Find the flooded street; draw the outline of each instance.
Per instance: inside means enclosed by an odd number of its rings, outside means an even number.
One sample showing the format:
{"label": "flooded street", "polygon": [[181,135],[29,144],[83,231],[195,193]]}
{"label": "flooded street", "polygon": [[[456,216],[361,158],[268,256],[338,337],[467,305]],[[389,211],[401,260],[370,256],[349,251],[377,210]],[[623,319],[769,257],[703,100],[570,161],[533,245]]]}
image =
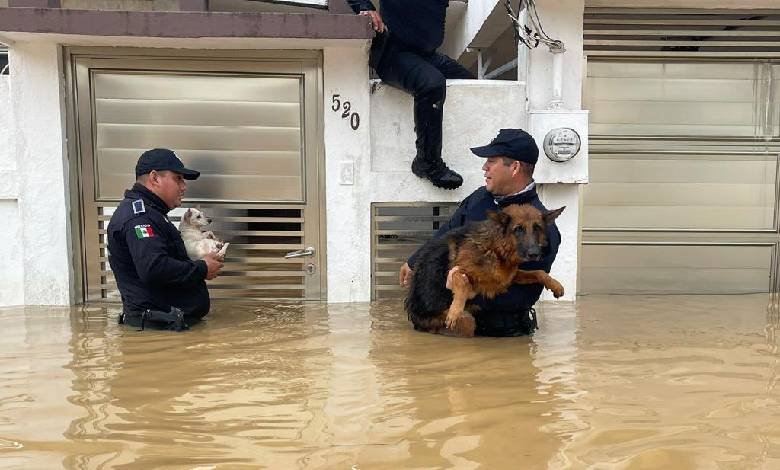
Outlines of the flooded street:
{"label": "flooded street", "polygon": [[580,298],[576,304],[543,304],[539,309],[540,330],[533,337],[459,339],[414,332],[397,302],[366,304],[257,305],[216,303],[208,320],[186,333],[143,331],[116,324],[116,307],[0,309],[0,468],[50,469],[147,468],[399,469],[404,468],[717,468],[721,469],[780,468],[780,396],[777,385],[780,369],[776,332],[780,319],[767,314],[767,296],[594,296]]}

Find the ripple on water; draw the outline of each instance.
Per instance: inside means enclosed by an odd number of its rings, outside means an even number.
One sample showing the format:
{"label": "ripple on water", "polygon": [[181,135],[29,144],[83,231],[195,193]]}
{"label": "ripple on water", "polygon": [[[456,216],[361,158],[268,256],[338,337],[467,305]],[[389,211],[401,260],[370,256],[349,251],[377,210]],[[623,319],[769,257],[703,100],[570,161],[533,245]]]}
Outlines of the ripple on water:
{"label": "ripple on water", "polygon": [[531,338],[452,338],[413,332],[398,301],[346,304],[216,302],[208,320],[185,333],[139,331],[115,324],[117,307],[0,309],[0,437],[0,466],[7,468],[90,468],[132,465],[147,467],[232,468],[265,466],[273,468],[584,468],[780,468],[780,400],[776,385],[780,374],[775,317],[766,317],[766,296],[590,296],[573,303],[539,305],[541,329]]}

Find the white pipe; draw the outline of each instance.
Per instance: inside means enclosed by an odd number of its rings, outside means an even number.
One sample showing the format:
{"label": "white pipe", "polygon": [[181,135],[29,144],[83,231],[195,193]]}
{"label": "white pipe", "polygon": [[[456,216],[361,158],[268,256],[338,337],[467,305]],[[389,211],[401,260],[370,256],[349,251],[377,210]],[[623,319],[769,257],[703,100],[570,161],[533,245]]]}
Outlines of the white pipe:
{"label": "white pipe", "polygon": [[[527,84],[528,64],[528,59],[530,54],[529,50],[522,41],[518,41],[517,46],[517,81]],[[523,8],[523,4],[521,1],[520,6],[521,9],[518,13],[518,23],[525,26],[526,21],[527,11]]]}
{"label": "white pipe", "polygon": [[563,69],[563,50],[551,50],[553,57],[553,68],[552,72],[553,96],[548,109],[560,109],[563,105],[562,95]]}

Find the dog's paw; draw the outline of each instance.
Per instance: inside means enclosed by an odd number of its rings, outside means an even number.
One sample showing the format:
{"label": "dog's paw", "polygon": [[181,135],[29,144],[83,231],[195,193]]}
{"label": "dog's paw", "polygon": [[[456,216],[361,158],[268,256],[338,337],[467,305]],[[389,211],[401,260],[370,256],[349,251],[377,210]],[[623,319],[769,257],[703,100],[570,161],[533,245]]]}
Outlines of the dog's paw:
{"label": "dog's paw", "polygon": [[445,319],[445,327],[453,331],[455,331],[457,323],[461,315],[460,313],[448,312]]}
{"label": "dog's paw", "polygon": [[223,259],[224,259],[225,255],[226,255],[226,251],[230,243],[225,242],[221,242],[222,244],[218,252]]}
{"label": "dog's paw", "polygon": [[459,337],[474,337],[475,334],[476,324],[475,320],[473,316],[467,313],[465,313],[459,317],[452,331]]}
{"label": "dog's paw", "polygon": [[553,279],[551,279],[549,283],[548,288],[553,294],[555,298],[559,298],[563,296],[564,294],[564,289],[562,285],[557,280]]}

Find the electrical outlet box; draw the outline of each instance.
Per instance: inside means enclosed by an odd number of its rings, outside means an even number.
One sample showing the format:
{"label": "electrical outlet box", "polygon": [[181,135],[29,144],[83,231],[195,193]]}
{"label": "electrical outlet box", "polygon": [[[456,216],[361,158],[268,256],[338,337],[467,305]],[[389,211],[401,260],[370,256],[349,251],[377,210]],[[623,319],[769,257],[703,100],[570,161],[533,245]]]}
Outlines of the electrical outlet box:
{"label": "electrical outlet box", "polygon": [[354,162],[350,161],[340,161],[339,178],[339,183],[342,185],[354,185]]}

